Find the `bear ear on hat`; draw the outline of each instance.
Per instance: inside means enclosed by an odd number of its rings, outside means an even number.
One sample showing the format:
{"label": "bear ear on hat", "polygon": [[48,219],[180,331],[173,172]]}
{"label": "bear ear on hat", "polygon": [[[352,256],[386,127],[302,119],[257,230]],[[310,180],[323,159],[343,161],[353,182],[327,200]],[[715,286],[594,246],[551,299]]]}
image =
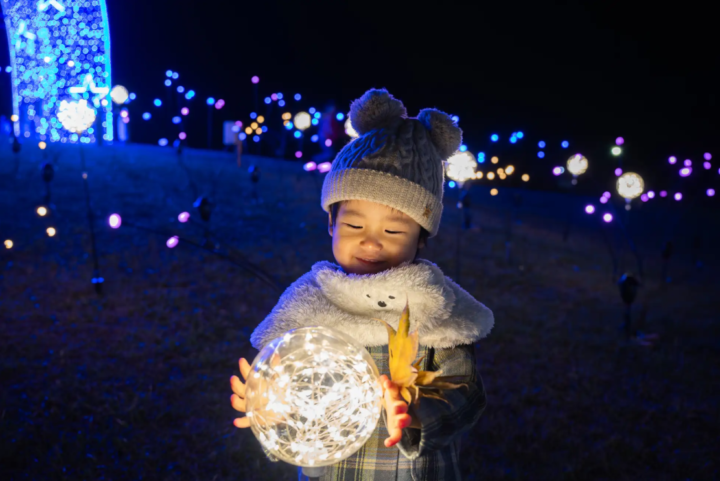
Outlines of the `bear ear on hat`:
{"label": "bear ear on hat", "polygon": [[452,119],[449,115],[436,109],[422,109],[417,118],[424,126],[428,131],[431,141],[444,161],[458,150],[462,141],[462,131]]}
{"label": "bear ear on hat", "polygon": [[402,102],[396,99],[384,89],[370,89],[362,97],[352,102],[350,109],[350,118],[353,128],[361,135],[362,135],[372,130],[384,127],[396,119],[407,117],[407,112]]}

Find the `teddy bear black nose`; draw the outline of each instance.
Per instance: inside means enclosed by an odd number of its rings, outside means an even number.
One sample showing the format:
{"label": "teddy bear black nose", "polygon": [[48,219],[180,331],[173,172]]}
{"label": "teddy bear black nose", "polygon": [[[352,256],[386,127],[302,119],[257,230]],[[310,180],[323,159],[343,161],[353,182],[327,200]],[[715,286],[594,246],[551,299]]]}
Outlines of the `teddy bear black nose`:
{"label": "teddy bear black nose", "polygon": [[382,301],[379,301],[378,304],[381,307],[386,307],[386,303]]}

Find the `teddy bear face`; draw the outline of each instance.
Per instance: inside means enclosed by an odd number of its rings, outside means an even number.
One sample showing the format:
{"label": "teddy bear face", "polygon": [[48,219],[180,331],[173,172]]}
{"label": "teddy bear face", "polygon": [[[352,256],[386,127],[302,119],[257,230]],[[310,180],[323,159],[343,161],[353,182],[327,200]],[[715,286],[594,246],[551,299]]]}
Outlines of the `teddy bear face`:
{"label": "teddy bear face", "polygon": [[366,293],[365,296],[370,308],[374,309],[389,310],[394,310],[401,309],[397,301],[397,296],[389,294],[376,294]]}

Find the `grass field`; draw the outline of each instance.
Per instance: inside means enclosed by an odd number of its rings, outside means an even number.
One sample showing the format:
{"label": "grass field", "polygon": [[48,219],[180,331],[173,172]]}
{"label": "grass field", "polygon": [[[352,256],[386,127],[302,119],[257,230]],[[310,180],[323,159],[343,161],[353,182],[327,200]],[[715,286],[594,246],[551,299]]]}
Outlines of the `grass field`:
{"label": "grass field", "polygon": [[[332,258],[326,216],[318,206],[321,177],[302,172],[301,164],[247,157],[240,169],[231,154],[185,151],[181,163],[172,150],[147,147],[88,148],[85,154],[104,295],[94,293],[92,254],[79,151],[67,146],[49,154],[56,167],[50,216],[34,214],[44,195],[39,152],[22,152],[17,173],[8,147],[0,149],[0,240],[12,238],[16,246],[0,255],[0,479],[105,479],[296,480],[294,467],[267,461],[252,433],[233,428],[229,381],[240,356],[255,357],[247,338],[274,305],[280,292],[240,266],[249,263],[268,273],[280,287],[288,285],[318,261]],[[581,205],[584,200],[558,194],[512,191],[525,197],[522,207],[512,210],[510,193],[491,198],[478,186],[473,203],[474,229],[460,231],[454,191],[447,192],[443,226],[424,254],[494,311],[497,325],[490,336],[478,344],[478,367],[488,394],[488,409],[463,443],[462,470],[467,480],[521,479],[558,480],[700,480],[718,478],[720,376],[717,261],[707,250],[701,268],[688,249],[681,222],[673,225],[677,249],[671,265],[672,283],[661,282],[660,238],[638,235],[638,249],[644,253],[644,282],[632,314],[643,330],[661,334],[654,348],[628,343],[619,328],[625,311],[613,279],[635,263],[629,249],[619,249],[623,237],[616,227],[606,231],[619,266],[614,269],[598,225],[579,219],[566,243],[561,238],[566,213],[543,205]],[[214,202],[208,243],[236,263],[183,241],[173,250],[164,245],[172,234],[201,244],[207,233],[192,204],[198,195],[210,195]],[[262,174],[255,195],[246,168],[255,162]],[[122,213],[123,227],[109,230],[105,218],[112,212]],[[673,214],[659,210],[644,217],[649,227]],[[192,222],[179,224],[177,214],[189,210]],[[44,233],[50,225],[58,230],[52,239]],[[718,240],[708,233],[706,244]]]}

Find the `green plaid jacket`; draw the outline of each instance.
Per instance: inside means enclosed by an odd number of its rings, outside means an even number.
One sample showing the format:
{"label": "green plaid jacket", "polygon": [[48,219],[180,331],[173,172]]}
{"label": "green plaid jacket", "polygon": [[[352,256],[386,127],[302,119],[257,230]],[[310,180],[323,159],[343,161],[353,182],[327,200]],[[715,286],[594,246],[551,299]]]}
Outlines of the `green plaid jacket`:
{"label": "green plaid jacket", "polygon": [[[400,443],[390,448],[385,448],[384,441],[388,436],[384,412],[372,436],[358,452],[339,463],[327,467],[320,481],[452,481],[461,479],[458,463],[459,445],[459,435],[471,429],[479,419],[486,405],[486,397],[482,382],[476,370],[474,345],[466,345],[448,349],[429,349],[421,344],[418,356],[425,356],[423,370],[443,370],[443,375],[467,376],[468,387],[445,392],[448,403],[432,399],[421,399],[418,409],[411,409],[410,414],[421,421],[422,429],[405,429]],[[387,346],[367,348],[381,373],[389,373]],[[299,480],[308,480],[298,467]]]}

